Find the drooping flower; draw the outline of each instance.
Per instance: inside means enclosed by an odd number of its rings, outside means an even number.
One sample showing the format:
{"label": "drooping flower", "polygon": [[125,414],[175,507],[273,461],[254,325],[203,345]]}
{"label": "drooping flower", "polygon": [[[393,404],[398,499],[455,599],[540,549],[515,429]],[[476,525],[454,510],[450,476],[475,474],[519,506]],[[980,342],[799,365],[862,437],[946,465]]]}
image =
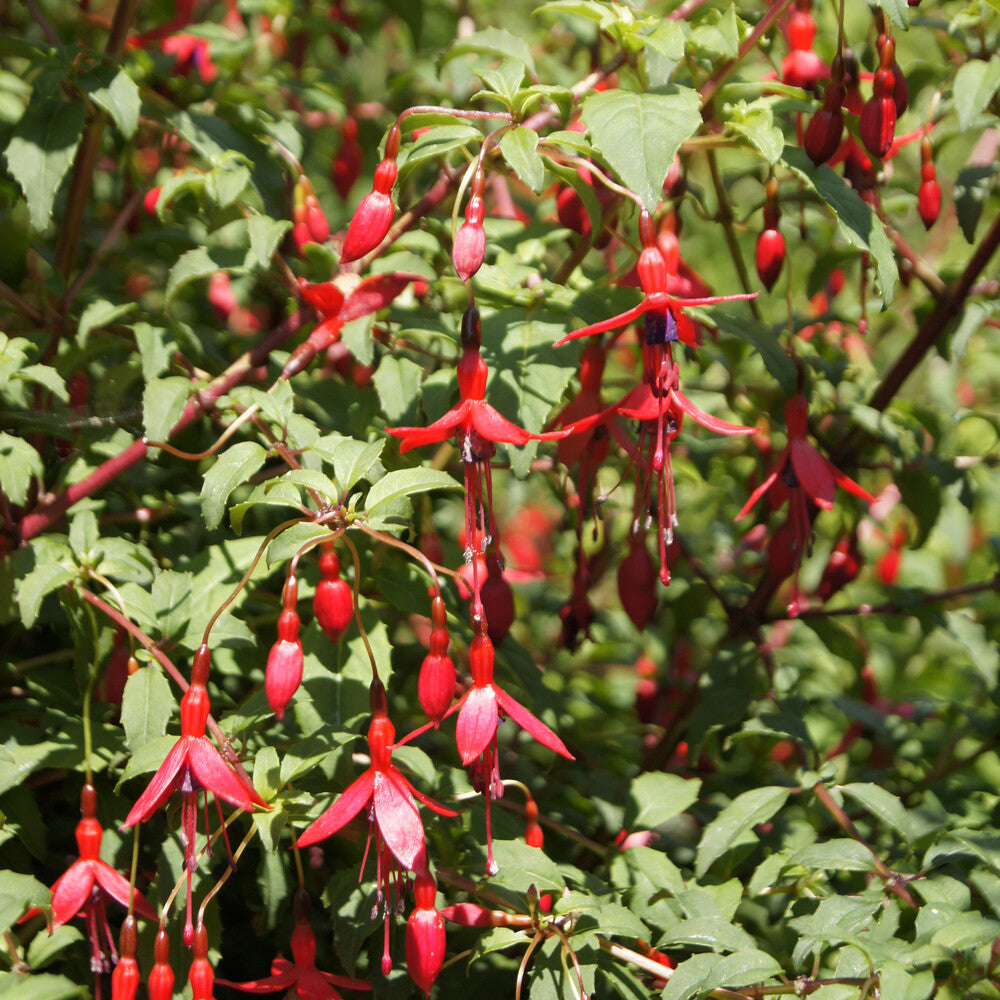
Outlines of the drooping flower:
{"label": "drooping flower", "polygon": [[[94,972],[106,972],[109,966],[105,958],[102,941],[106,941],[112,956],[116,956],[114,942],[108,922],[106,908],[108,896],[128,909],[130,894],[130,882],[99,856],[103,830],[96,816],[97,800],[95,787],[88,782],[83,787],[80,800],[81,816],[75,832],[79,856],[52,886],[52,911],[54,928],[64,924],[82,911],[86,922],[91,949],[91,965]],[[134,911],[144,918],[156,920],[156,913],[142,894],[135,890],[133,900]]]}
{"label": "drooping flower", "polygon": [[187,876],[186,918],[184,932],[185,943],[190,946],[194,932],[191,913],[191,878],[197,864],[195,845],[199,792],[215,795],[221,821],[220,799],[241,809],[252,810],[254,805],[270,808],[245,777],[233,770],[223,759],[219,751],[209,740],[205,732],[211,703],[206,687],[210,662],[210,651],[205,643],[196,652],[192,666],[190,686],[181,699],[180,712],[181,734],[143,793],[131,809],[121,830],[146,821],[161,808],[176,790],[182,793],[181,824],[185,850],[185,868]]}
{"label": "drooping flower", "polygon": [[467,540],[466,561],[473,563],[473,615],[482,615],[481,588],[483,584],[470,540],[481,538],[481,553],[492,544],[497,552],[498,565],[502,568],[492,501],[491,459],[495,456],[497,443],[524,445],[530,440],[557,440],[570,433],[565,430],[534,434],[508,421],[484,398],[489,369],[480,354],[481,326],[479,311],[471,304],[464,314],[461,327],[461,344],[463,352],[457,366],[460,400],[446,414],[426,427],[406,427],[386,428],[386,433],[401,439],[400,452],[404,453],[414,448],[455,438],[465,467],[465,536]]}
{"label": "drooping flower", "polygon": [[284,990],[289,997],[294,993],[303,1000],[342,1000],[337,988],[370,991],[373,987],[367,981],[325,972],[316,968],[316,940],[310,921],[310,905],[307,891],[301,888],[295,893],[294,904],[295,925],[291,937],[292,962],[279,955],[272,963],[270,976],[257,980],[239,983],[218,979],[218,983],[249,994],[265,994]]}
{"label": "drooping flower", "polygon": [[462,763],[469,767],[473,786],[484,795],[486,810],[487,852],[487,870],[494,875],[498,871],[492,850],[490,802],[503,795],[503,785],[500,779],[497,751],[497,729],[502,717],[508,716],[537,741],[551,750],[571,760],[573,756],[554,732],[495,683],[493,678],[495,654],[485,619],[473,619],[476,632],[469,649],[470,667],[473,685],[449,710],[448,715],[458,712],[456,741]]}
{"label": "drooping flower", "polygon": [[785,410],[788,440],[768,475],[753,492],[735,520],[741,520],[767,492],[775,492],[782,503],[787,500],[789,504],[788,528],[790,543],[791,566],[797,571],[804,550],[808,550],[812,540],[811,505],[826,510],[832,509],[836,485],[871,504],[875,498],[820,454],[807,438],[808,422],[808,401],[800,394],[793,397],[786,403]]}
{"label": "drooping flower", "polygon": [[452,817],[458,814],[417,791],[392,762],[395,729],[387,714],[386,692],[380,681],[374,680],[369,688],[372,719],[367,733],[371,765],[299,836],[296,846],[300,848],[312,845],[338,832],[358,814],[365,812],[369,819],[369,847],[374,837],[376,866],[376,906],[373,912],[373,920],[381,907],[385,920],[385,933],[382,966],[385,975],[391,970],[391,958],[389,954],[389,921],[399,893],[404,871],[424,871],[427,866],[424,829],[414,798],[442,816]]}

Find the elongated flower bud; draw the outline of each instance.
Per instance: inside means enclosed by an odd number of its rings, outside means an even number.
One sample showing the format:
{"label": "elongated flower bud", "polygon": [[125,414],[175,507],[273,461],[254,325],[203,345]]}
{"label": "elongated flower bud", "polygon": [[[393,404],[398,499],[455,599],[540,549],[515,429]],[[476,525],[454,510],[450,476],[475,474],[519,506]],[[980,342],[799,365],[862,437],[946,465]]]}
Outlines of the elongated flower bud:
{"label": "elongated flower bud", "polygon": [[148,983],[149,1000],[171,1000],[173,993],[174,974],[170,963],[169,938],[165,929],[161,926],[157,934],[154,947],[154,965],[150,973]]}
{"label": "elongated flower bud", "polygon": [[386,236],[391,225],[394,211],[390,193],[397,177],[396,158],[399,146],[399,127],[394,125],[386,141],[385,157],[376,169],[374,177],[373,190],[363,198],[351,220],[342,248],[341,263],[348,263],[364,256],[376,248]]}
{"label": "elongated flower bud", "polygon": [[119,942],[119,961],[112,974],[112,1000],[134,1000],[140,980],[140,975],[136,959],[137,939],[136,920],[130,913],[122,923]]}
{"label": "elongated flower bud", "polygon": [[474,193],[466,206],[465,221],[457,232],[453,248],[453,261],[457,274],[463,282],[468,281],[480,268],[484,262],[486,239],[483,224],[485,213],[482,197]]}
{"label": "elongated flower bud", "polygon": [[778,229],[764,229],[760,234],[756,246],[756,263],[758,274],[762,283],[769,292],[776,282],[782,269],[786,253],[785,239]]}
{"label": "elongated flower bud", "polygon": [[445,607],[441,596],[436,596],[432,604],[432,619],[433,627],[430,637],[430,649],[422,664],[418,681],[418,694],[421,705],[428,717],[438,724],[454,699],[456,687],[456,673],[454,663],[448,654],[449,636],[446,626]]}
{"label": "elongated flower bud", "polygon": [[436,883],[428,871],[417,873],[414,885],[415,908],[409,917],[406,930],[406,951],[407,969],[412,979],[424,994],[428,995],[442,968],[446,945],[446,937],[443,919],[435,907]]}
{"label": "elongated flower bud", "polygon": [[213,1000],[214,972],[208,958],[208,944],[207,933],[203,924],[199,922],[193,938],[193,960],[189,974],[189,981],[192,991],[192,1000]]}
{"label": "elongated flower bud", "polygon": [[324,552],[320,559],[320,569],[322,578],[316,588],[313,603],[313,608],[317,621],[331,643],[338,643],[348,629],[354,614],[353,594],[350,586],[339,577],[340,567],[339,560],[332,549]]}
{"label": "elongated flower bud", "polygon": [[918,193],[918,211],[926,229],[930,229],[940,214],[941,202],[941,190],[936,175],[936,169],[932,159],[932,151],[930,141],[925,135],[921,142],[921,176],[922,180]]}
{"label": "elongated flower bud", "polygon": [[645,535],[638,534],[631,539],[629,552],[619,565],[617,577],[619,596],[623,607],[636,628],[642,632],[651,620],[656,609],[657,597],[655,586],[657,571],[645,543]]}
{"label": "elongated flower bud", "polygon": [[279,618],[278,625],[278,640],[271,649],[265,671],[265,690],[269,704],[279,720],[283,719],[285,710],[301,683],[303,671],[303,647],[298,637],[299,617],[295,611],[283,611]]}

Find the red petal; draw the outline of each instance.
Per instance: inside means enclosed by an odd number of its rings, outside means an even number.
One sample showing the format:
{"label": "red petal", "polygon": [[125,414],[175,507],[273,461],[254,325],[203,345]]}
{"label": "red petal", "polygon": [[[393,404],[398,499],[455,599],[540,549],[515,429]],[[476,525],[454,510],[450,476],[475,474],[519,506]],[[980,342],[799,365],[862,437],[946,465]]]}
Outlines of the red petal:
{"label": "red petal", "polygon": [[268,808],[267,804],[246,781],[224,762],[218,750],[203,736],[192,741],[189,758],[194,777],[201,786],[215,795],[234,806],[248,810],[255,804]]}
{"label": "red petal", "polygon": [[400,771],[393,766],[390,768],[395,780],[396,778],[404,784],[407,790],[423,804],[438,814],[447,817],[454,817],[460,815],[459,811],[452,810],[442,805],[435,800],[417,790]]}
{"label": "red petal", "polygon": [[311,824],[299,837],[296,846],[302,847],[311,845],[339,831],[367,805],[372,796],[374,781],[374,773],[370,768],[351,784],[318,819]]}
{"label": "red petal", "polygon": [[71,919],[80,911],[90,894],[94,881],[94,873],[90,865],[85,861],[81,860],[73,863],[52,887],[52,902],[53,926],[57,927]]}
{"label": "red petal", "polygon": [[187,761],[189,746],[191,742],[191,737],[181,737],[170,751],[143,793],[133,806],[121,828],[125,830],[140,822],[144,822],[163,805],[178,785],[178,774]]}
{"label": "red petal", "polygon": [[454,407],[443,416],[425,428],[413,427],[386,428],[386,432],[392,436],[404,439],[400,447],[400,453],[405,453],[413,448],[443,441],[455,434],[455,428],[469,420],[469,401],[463,401]]}
{"label": "red petal", "polygon": [[537,718],[502,689],[497,688],[496,692],[499,705],[507,715],[538,742],[557,753],[571,760],[575,759],[565,746],[557,734]]}
{"label": "red petal", "polygon": [[411,280],[421,280],[419,276],[397,272],[365,278],[348,297],[340,313],[341,319],[346,322],[377,311],[385,307],[395,299]]}
{"label": "red petal", "polygon": [[348,989],[366,991],[371,991],[373,988],[371,983],[367,981],[329,973],[319,970],[321,975],[329,982],[334,985],[344,989]]}
{"label": "red petal", "polygon": [[774,468],[764,481],[755,489],[744,506],[734,520],[737,521],[743,518],[764,494],[774,483],[778,476],[778,472],[783,466],[786,460],[786,454],[783,452]]}
{"label": "red petal", "polygon": [[[127,908],[129,904],[130,886],[129,881],[107,863],[101,860],[91,862],[94,875],[100,887],[119,903]],[[134,911],[148,920],[157,920],[157,914],[142,894],[137,889],[134,894]]]}
{"label": "red petal", "polygon": [[636,319],[650,308],[651,300],[647,298],[637,306],[623,313],[600,322],[577,330],[567,335],[552,345],[558,347],[570,341],[584,337],[598,334],[627,325]]}
{"label": "red petal", "polygon": [[660,413],[660,403],[658,398],[653,396],[650,386],[645,383],[641,383],[632,390],[612,407],[619,415],[627,419],[643,421],[655,421],[659,419]]}
{"label": "red petal", "polygon": [[302,1000],[342,1000],[341,995],[325,978],[320,971],[314,968],[300,970],[296,984],[296,991]]}
{"label": "red petal", "polygon": [[411,871],[418,867],[426,868],[426,857],[424,829],[417,807],[408,789],[393,769],[375,773],[373,796],[375,817],[386,845],[403,867]]}
{"label": "red petal", "polygon": [[807,440],[796,438],[789,443],[789,450],[793,471],[800,485],[814,502],[820,507],[827,510],[832,509],[835,490],[835,484],[830,465]]}
{"label": "red petal", "polygon": [[701,425],[716,433],[730,435],[754,433],[756,428],[733,424],[710,415],[701,410],[678,390],[672,390],[672,397],[679,407]]}
{"label": "red petal", "polygon": [[259,994],[269,993],[288,988],[295,984],[297,977],[297,972],[291,967],[288,971],[258,980],[238,983],[221,979],[215,979],[215,983],[224,985],[231,988],[250,993]]}
{"label": "red petal", "polygon": [[830,463],[826,462],[835,481],[841,488],[871,504],[875,502],[875,497],[853,480]]}
{"label": "red petal", "polygon": [[[523,445],[531,439],[531,434],[522,428],[515,425],[502,416],[498,411],[489,404],[481,400],[470,401],[470,419],[473,426],[480,436],[489,441]],[[566,435],[562,432],[558,432],[561,437]]]}
{"label": "red petal", "polygon": [[498,722],[497,696],[494,685],[474,686],[467,694],[465,702],[459,714],[456,727],[456,742],[463,764],[468,765],[482,754],[495,736]]}

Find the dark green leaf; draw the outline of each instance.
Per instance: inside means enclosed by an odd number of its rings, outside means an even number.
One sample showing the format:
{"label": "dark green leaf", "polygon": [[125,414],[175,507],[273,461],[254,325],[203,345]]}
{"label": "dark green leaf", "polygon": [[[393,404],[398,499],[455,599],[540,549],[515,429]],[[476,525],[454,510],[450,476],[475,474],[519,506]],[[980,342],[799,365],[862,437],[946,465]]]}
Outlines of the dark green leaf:
{"label": "dark green leaf", "polygon": [[225,510],[225,504],[233,490],[252,476],[261,468],[267,456],[267,450],[254,441],[243,441],[231,446],[221,455],[205,476],[201,493],[202,511],[208,528],[215,528],[220,524]]}
{"label": "dark green leaf", "polygon": [[908,840],[911,834],[912,825],[899,798],[876,784],[858,782],[839,786],[839,791],[853,799],[874,816],[894,829],[899,835]]}
{"label": "dark green leaf", "polygon": [[121,719],[126,741],[133,752],[137,751],[151,740],[164,735],[172,714],[174,701],[170,686],[159,667],[146,666],[127,678],[122,701]]}
{"label": "dark green leaf", "polygon": [[712,863],[737,844],[752,836],[752,828],[756,825],[767,821],[782,807],[789,794],[789,788],[770,786],[753,789],[738,796],[704,830],[698,848],[695,868],[696,874],[700,877],[708,871]]}
{"label": "dark green leaf", "polygon": [[446,61],[465,53],[477,53],[504,59],[512,57],[518,60],[534,75],[536,71],[530,47],[524,39],[502,28],[487,28],[460,39],[443,55]]}
{"label": "dark green leaf", "polygon": [[150,442],[166,441],[182,413],[192,390],[191,384],[187,379],[177,376],[161,377],[147,382],[143,395],[143,411],[145,435]]}
{"label": "dark green leaf", "polygon": [[76,569],[54,562],[42,562],[18,583],[17,597],[21,620],[24,626],[29,628],[35,623],[43,598],[48,594],[64,586],[76,577]]}
{"label": "dark green leaf", "polygon": [[26,441],[0,430],[0,490],[11,503],[19,505],[24,504],[32,477],[42,478],[44,470],[39,453]]}
{"label": "dark green leaf", "polygon": [[132,137],[138,125],[141,102],[138,86],[122,68],[109,65],[97,67],[89,72],[78,76],[77,81],[84,93],[108,114],[124,138],[128,139]]}

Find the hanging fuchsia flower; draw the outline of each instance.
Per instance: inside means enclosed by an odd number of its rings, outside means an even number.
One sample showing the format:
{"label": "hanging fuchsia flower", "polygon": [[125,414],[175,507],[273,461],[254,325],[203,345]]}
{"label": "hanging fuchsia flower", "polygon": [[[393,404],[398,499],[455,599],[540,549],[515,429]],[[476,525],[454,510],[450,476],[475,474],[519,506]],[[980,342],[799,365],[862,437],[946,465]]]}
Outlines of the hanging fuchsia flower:
{"label": "hanging fuchsia flower", "polygon": [[[568,430],[534,434],[510,422],[484,399],[489,369],[480,354],[481,327],[479,311],[470,304],[463,317],[461,331],[462,355],[457,366],[460,399],[457,405],[429,426],[386,428],[387,433],[402,440],[400,452],[455,437],[465,469],[465,539],[482,538],[481,551],[491,544],[497,549],[500,566],[496,524],[492,508],[492,482],[490,462],[496,452],[496,443],[523,445],[530,440],[558,440],[568,435]],[[473,564],[473,615],[482,614],[481,590],[482,578],[471,542],[467,542],[466,559]]]}
{"label": "hanging fuchsia flower", "polygon": [[[82,911],[85,918],[91,949],[91,965],[94,972],[107,971],[109,967],[104,954],[102,941],[106,941],[112,956],[117,960],[113,937],[107,920],[106,905],[108,896],[128,909],[130,893],[130,882],[99,856],[103,830],[96,817],[97,799],[94,786],[88,782],[83,787],[80,800],[81,816],[75,831],[79,857],[52,886],[52,906],[53,926],[57,927],[67,922]],[[146,919],[156,920],[155,911],[140,892],[134,891],[133,910]]]}
{"label": "hanging fuchsia flower", "polygon": [[373,988],[368,981],[323,972],[315,967],[316,939],[310,923],[310,907],[308,892],[301,888],[295,894],[294,905],[295,925],[291,937],[291,949],[293,958],[291,962],[279,955],[272,963],[270,976],[262,979],[240,983],[217,979],[218,983],[249,994],[264,994],[284,990],[289,998],[293,993],[303,1000],[342,1000],[337,988],[369,991]]}
{"label": "hanging fuchsia flower", "polygon": [[786,499],[790,505],[788,527],[793,568],[797,571],[804,550],[808,550],[811,543],[812,531],[810,504],[825,510],[832,509],[836,485],[869,503],[875,503],[875,498],[821,455],[807,439],[808,421],[808,402],[800,393],[788,401],[785,407],[788,441],[768,475],[752,494],[735,519],[741,520],[766,492],[776,493],[782,504]]}
{"label": "hanging fuchsia flower", "polygon": [[485,620],[481,617],[474,622],[476,633],[469,648],[470,666],[473,685],[449,711],[448,715],[458,712],[456,742],[463,764],[469,766],[473,786],[484,795],[486,807],[487,849],[487,867],[490,874],[496,874],[497,867],[492,851],[490,801],[503,795],[503,786],[500,779],[497,752],[497,731],[499,723],[505,714],[543,746],[571,760],[575,759],[554,732],[495,683],[493,677],[495,653]]}
{"label": "hanging fuchsia flower", "polygon": [[139,823],[145,822],[161,808],[176,790],[182,793],[181,827],[184,840],[187,883],[186,918],[184,932],[185,943],[190,946],[194,932],[191,913],[191,876],[197,865],[195,846],[199,792],[215,795],[221,821],[222,817],[220,799],[238,808],[251,811],[254,805],[270,808],[243,776],[232,769],[206,735],[205,731],[210,709],[210,701],[206,687],[210,662],[210,651],[205,643],[195,653],[191,674],[191,683],[180,702],[181,734],[144,792],[133,806],[121,828],[125,830]]}
{"label": "hanging fuchsia flower", "polygon": [[424,829],[414,798],[442,816],[454,817],[458,814],[419,792],[392,763],[395,729],[388,716],[385,690],[380,681],[374,680],[370,688],[371,723],[368,732],[371,766],[346,789],[325,812],[300,835],[296,846],[300,848],[312,845],[336,833],[364,810],[369,820],[369,846],[374,835],[376,866],[376,910],[383,908],[385,920],[385,936],[382,966],[385,975],[391,970],[391,958],[389,954],[389,919],[394,910],[403,871],[424,871],[427,867]]}
{"label": "hanging fuchsia flower", "polygon": [[442,916],[435,906],[436,894],[436,882],[428,871],[417,873],[414,888],[415,907],[408,920],[406,931],[406,949],[407,969],[412,979],[425,995],[429,996],[432,987],[442,968],[446,945],[446,935]]}

